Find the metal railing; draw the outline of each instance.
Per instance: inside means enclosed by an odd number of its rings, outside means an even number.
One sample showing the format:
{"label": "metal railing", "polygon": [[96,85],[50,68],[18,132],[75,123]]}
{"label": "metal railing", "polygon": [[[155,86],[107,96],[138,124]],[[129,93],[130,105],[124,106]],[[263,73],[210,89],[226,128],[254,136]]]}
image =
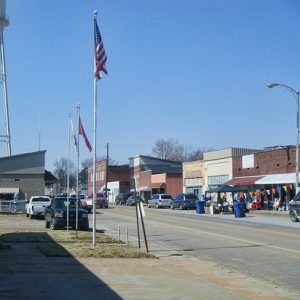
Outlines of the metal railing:
{"label": "metal railing", "polygon": [[20,213],[25,213],[26,201],[24,200],[15,201],[13,200],[6,200],[0,199],[0,213],[9,213],[13,214]]}

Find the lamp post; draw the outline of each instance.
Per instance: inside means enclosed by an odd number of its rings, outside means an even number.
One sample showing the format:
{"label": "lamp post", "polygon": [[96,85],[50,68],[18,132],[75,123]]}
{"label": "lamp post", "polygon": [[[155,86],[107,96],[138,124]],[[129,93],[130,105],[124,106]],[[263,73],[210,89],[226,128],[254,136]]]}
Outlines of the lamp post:
{"label": "lamp post", "polygon": [[[299,90],[296,90],[291,87],[284,84],[278,83],[270,83],[266,85],[269,88],[277,87],[277,86],[286,88],[288,90],[292,93],[296,100],[297,113],[296,114],[296,123],[297,127],[296,136],[296,172],[295,170],[296,176],[296,194],[298,191],[299,183],[299,179],[298,175],[299,171]],[[286,203],[286,207],[287,209],[287,205]]]}

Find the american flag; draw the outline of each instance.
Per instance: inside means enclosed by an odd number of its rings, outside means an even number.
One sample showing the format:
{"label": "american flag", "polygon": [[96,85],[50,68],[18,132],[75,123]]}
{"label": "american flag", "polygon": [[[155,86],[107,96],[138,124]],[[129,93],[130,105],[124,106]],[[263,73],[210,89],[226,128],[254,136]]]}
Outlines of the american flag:
{"label": "american flag", "polygon": [[94,70],[94,76],[97,80],[101,79],[101,76],[100,71],[102,71],[106,74],[108,74],[105,65],[107,58],[102,40],[102,39],[97,23],[96,19],[94,19],[94,51],[95,55],[94,62],[95,63]]}

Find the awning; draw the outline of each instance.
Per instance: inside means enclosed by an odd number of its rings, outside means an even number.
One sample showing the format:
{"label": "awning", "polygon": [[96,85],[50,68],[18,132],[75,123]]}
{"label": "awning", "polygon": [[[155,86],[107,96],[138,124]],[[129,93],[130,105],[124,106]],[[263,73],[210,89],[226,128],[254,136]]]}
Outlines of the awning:
{"label": "awning", "polygon": [[295,173],[286,173],[282,174],[277,174],[267,175],[263,178],[257,181],[256,180],[256,184],[263,185],[270,184],[284,184],[295,183],[296,181],[296,177]]}
{"label": "awning", "polygon": [[213,193],[230,192],[235,192],[244,191],[244,189],[241,190],[239,187],[234,187],[225,185],[221,185],[221,186],[207,190],[206,192]]}
{"label": "awning", "polygon": [[157,182],[155,183],[151,183],[151,188],[158,188],[156,189],[160,188],[163,188],[167,185],[163,182]]}
{"label": "awning", "polygon": [[237,186],[245,186],[257,184],[256,182],[261,179],[265,177],[266,176],[249,176],[247,177],[236,177],[224,183],[224,185]]}
{"label": "awning", "polygon": [[7,194],[19,193],[20,189],[18,188],[5,187],[1,187],[0,189],[0,193]]}
{"label": "awning", "polygon": [[144,187],[140,187],[136,189],[138,192],[147,191],[152,191],[150,190],[152,189],[147,186],[142,186]]}

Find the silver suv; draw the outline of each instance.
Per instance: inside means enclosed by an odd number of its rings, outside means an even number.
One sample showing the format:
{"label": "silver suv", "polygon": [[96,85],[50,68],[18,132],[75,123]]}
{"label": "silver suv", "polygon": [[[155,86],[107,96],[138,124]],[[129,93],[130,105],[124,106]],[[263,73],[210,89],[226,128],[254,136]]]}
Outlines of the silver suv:
{"label": "silver suv", "polygon": [[171,204],[173,199],[171,195],[167,194],[155,194],[148,200],[148,204],[147,206],[148,208],[153,207],[159,208],[166,207],[171,207]]}

